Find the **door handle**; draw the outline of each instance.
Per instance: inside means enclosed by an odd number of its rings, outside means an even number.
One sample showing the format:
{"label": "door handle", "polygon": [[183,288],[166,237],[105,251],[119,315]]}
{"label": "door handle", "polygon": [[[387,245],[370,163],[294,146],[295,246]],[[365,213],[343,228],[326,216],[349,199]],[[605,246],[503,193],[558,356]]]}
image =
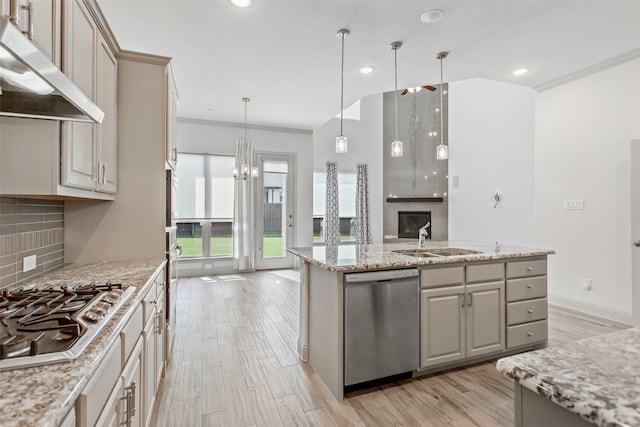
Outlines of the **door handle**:
{"label": "door handle", "polygon": [[635,240],[634,243],[635,246],[640,247],[640,240]]}

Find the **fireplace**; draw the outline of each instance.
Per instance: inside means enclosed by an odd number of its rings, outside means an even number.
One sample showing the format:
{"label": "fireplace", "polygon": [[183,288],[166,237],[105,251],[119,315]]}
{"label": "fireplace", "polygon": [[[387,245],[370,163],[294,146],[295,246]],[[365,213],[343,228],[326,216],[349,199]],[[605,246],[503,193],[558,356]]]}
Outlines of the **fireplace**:
{"label": "fireplace", "polygon": [[[398,238],[418,238],[419,229],[429,222],[431,222],[431,211],[398,211]],[[429,232],[427,239],[431,239],[431,232]]]}

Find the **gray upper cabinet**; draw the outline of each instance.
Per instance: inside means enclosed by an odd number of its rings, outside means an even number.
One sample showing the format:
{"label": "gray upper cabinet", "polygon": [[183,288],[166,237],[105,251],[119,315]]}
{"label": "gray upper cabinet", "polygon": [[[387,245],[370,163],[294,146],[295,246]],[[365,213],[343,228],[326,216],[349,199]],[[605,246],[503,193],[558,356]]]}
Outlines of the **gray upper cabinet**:
{"label": "gray upper cabinet", "polygon": [[[65,26],[63,34],[64,57],[63,64],[63,72],[88,96],[95,101],[96,97],[96,56],[97,28],[82,0],[69,0],[64,3],[63,12]],[[67,186],[90,190],[95,189],[100,170],[94,160],[96,156],[95,145],[94,125],[90,123],[76,122],[62,122],[62,184]]]}
{"label": "gray upper cabinet", "polygon": [[63,70],[85,94],[89,95],[106,114],[102,124],[71,122],[64,122],[62,126],[62,185],[100,192],[115,193],[117,189],[117,110],[117,62],[109,46],[98,30],[97,26],[82,0],[71,0],[64,3],[63,13],[65,26],[63,36],[65,50]]}
{"label": "gray upper cabinet", "polygon": [[[34,43],[89,97],[106,113],[102,124],[0,117],[0,195],[12,196],[70,198],[113,200],[117,187],[117,62],[115,58],[116,43],[106,43],[114,39],[98,11],[94,9],[93,3],[80,0],[33,0]],[[0,8],[4,14],[8,11],[8,0],[0,0]]]}

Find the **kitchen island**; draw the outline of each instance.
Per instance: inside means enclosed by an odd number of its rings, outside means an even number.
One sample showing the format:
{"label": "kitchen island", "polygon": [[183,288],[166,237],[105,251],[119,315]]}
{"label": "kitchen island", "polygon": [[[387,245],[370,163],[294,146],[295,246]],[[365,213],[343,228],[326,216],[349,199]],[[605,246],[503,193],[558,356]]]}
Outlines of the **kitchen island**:
{"label": "kitchen island", "polygon": [[640,328],[631,328],[550,348],[503,358],[498,361],[496,369],[515,380],[515,425],[523,427],[541,425],[566,427],[595,425],[604,426],[640,426],[640,382],[637,377],[640,370]]}
{"label": "kitchen island", "polygon": [[[164,281],[164,260],[150,260],[148,261],[114,262],[85,265],[70,265],[19,285],[25,287],[49,285],[58,286],[69,284],[105,283],[109,281],[133,287],[135,291],[124,303],[80,356],[72,361],[0,372],[0,383],[2,387],[0,394],[0,426],[7,427],[75,425],[75,408],[77,399],[101,364],[106,355],[114,346],[114,342],[119,342],[124,329],[134,315],[151,287],[155,285],[154,278]],[[117,352],[117,362],[120,363],[120,352]],[[89,414],[96,417],[100,414]]]}
{"label": "kitchen island", "polygon": [[[415,367],[414,374],[418,375],[476,362],[485,359],[546,346],[547,331],[546,314],[546,256],[555,252],[550,250],[442,241],[427,243],[424,253],[416,252],[417,243],[396,243],[361,245],[320,246],[288,249],[301,260],[300,321],[298,352],[303,361],[307,359],[337,399],[343,399],[345,386],[344,353],[345,275],[384,270],[419,269],[419,284],[415,298],[419,304],[419,366]],[[506,315],[514,312],[511,321]]]}

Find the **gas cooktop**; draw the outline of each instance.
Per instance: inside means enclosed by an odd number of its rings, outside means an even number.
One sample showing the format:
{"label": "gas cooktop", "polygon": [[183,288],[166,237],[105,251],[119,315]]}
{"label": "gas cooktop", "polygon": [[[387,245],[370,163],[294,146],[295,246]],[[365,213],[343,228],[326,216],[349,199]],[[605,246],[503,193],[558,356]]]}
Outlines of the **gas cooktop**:
{"label": "gas cooktop", "polygon": [[37,366],[73,360],[81,354],[133,292],[135,288],[107,282],[106,284],[94,284],[32,287],[4,290],[0,296],[0,371]]}

